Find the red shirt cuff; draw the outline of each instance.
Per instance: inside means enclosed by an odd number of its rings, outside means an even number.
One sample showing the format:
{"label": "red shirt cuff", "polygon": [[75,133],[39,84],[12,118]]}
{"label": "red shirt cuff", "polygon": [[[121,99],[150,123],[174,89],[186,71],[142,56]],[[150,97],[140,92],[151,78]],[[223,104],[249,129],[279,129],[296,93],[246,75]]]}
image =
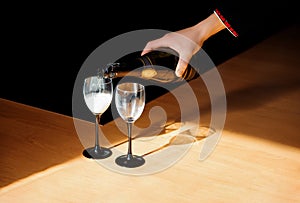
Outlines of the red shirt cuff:
{"label": "red shirt cuff", "polygon": [[234,30],[230,24],[226,19],[221,13],[218,9],[215,9],[214,12],[219,19],[225,26],[233,36],[238,37],[238,33]]}

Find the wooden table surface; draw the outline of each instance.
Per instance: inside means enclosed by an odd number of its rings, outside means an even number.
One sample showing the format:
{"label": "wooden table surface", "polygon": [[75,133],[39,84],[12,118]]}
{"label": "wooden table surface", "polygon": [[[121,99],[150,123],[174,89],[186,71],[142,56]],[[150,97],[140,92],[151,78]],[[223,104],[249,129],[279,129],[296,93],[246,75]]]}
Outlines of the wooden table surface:
{"label": "wooden table surface", "polygon": [[[106,160],[94,161],[81,156],[85,147],[93,144],[94,123],[92,123],[7,100],[0,99],[0,134],[1,138],[0,149],[1,156],[0,167],[0,202],[151,202],[300,202],[300,70],[299,64],[300,29],[295,26],[275,35],[220,65],[217,68],[223,81],[226,94],[227,107],[225,124],[219,141],[210,155],[204,160],[199,159],[200,152],[209,136],[194,140],[186,138],[156,151],[174,136],[187,134],[186,128],[184,133],[177,131],[187,126],[180,122],[180,111],[170,92],[148,103],[142,116],[136,123],[137,128],[147,127],[151,121],[147,115],[150,110],[157,106],[163,107],[167,115],[167,126],[157,126],[162,129],[158,136],[134,139],[133,145],[134,153],[145,155],[147,164],[139,169],[121,169],[113,163],[118,153],[126,153],[127,143],[112,148],[115,154]],[[199,78],[189,83],[196,93],[201,114],[201,126],[209,125],[211,117],[209,95],[202,80]],[[111,122],[101,127],[102,133],[114,135],[108,139],[111,146],[126,140],[126,136],[117,127],[115,122]]]}

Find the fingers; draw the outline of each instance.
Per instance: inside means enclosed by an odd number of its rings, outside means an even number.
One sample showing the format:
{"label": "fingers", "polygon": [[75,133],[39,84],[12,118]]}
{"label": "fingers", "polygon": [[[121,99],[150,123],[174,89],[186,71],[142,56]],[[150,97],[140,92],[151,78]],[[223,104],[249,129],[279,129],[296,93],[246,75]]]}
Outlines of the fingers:
{"label": "fingers", "polygon": [[[180,56],[175,70],[175,73],[177,77],[182,77],[182,76],[186,69],[188,65],[190,58],[191,58],[190,53],[181,53],[180,50],[173,48],[170,47],[170,48],[179,53]],[[154,50],[158,49],[162,47],[165,45],[164,41],[160,40],[154,40],[149,42],[148,42],[141,53],[141,57],[142,56]],[[168,47],[168,46],[164,46],[166,47]]]}
{"label": "fingers", "polygon": [[154,49],[155,49],[155,46],[153,45],[154,43],[153,42],[155,41],[149,41],[146,45],[141,53],[141,57],[142,56],[150,52]]}
{"label": "fingers", "polygon": [[150,50],[152,49],[150,49],[146,47],[145,47],[141,53],[141,57],[142,56],[152,51]]}
{"label": "fingers", "polygon": [[160,48],[160,47],[164,47],[165,45],[168,46],[168,41],[167,43],[164,39],[163,41],[163,38],[158,39],[154,40],[148,42],[141,53],[141,57],[142,56],[154,50],[156,50]]}
{"label": "fingers", "polygon": [[180,35],[174,34],[172,35],[168,34],[170,35],[165,35],[164,37],[154,40],[148,42],[141,53],[141,57],[142,56],[154,50],[158,50],[164,47],[165,48],[169,48],[179,54],[179,59],[176,68],[175,73],[177,77],[182,77],[182,76],[185,71],[192,56],[192,52],[190,50],[193,50],[193,46],[191,49],[190,48],[186,48],[189,41],[188,42],[186,38],[180,37]]}
{"label": "fingers", "polygon": [[177,77],[182,77],[182,76],[188,65],[188,63],[184,60],[180,58],[178,61],[176,68],[175,73]]}

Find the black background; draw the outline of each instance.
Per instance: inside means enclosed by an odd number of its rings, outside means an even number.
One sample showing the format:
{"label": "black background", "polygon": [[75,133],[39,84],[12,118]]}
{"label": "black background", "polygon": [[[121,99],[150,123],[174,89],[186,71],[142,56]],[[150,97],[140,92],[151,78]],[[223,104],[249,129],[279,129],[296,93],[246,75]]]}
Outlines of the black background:
{"label": "black background", "polygon": [[[59,3],[27,4],[13,3],[2,7],[6,12],[2,14],[2,56],[1,79],[1,97],[59,113],[72,116],[72,95],[73,87],[77,74],[83,63],[90,53],[104,42],[123,33],[140,29],[159,29],[175,31],[195,24],[209,15],[212,11],[209,5],[178,5],[166,2],[166,7],[151,1],[132,5],[116,2],[109,2],[92,4],[88,3],[67,4],[63,5]],[[270,28],[262,28],[240,40],[235,39],[228,31],[224,30],[206,41],[203,48],[213,60],[216,65],[252,46],[256,43],[290,25],[295,21],[289,17],[290,21],[283,19],[279,22],[270,23]],[[285,12],[278,14],[286,18]]]}

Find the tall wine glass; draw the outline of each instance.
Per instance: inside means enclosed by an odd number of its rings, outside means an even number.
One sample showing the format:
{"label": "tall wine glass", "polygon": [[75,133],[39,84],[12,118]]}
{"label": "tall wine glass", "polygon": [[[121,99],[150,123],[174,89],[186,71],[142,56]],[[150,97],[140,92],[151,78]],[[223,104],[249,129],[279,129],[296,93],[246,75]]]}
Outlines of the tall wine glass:
{"label": "tall wine glass", "polygon": [[91,76],[84,79],[83,92],[85,102],[90,111],[94,114],[96,119],[95,122],[95,143],[94,147],[87,148],[83,151],[83,155],[88,158],[99,159],[103,159],[109,157],[112,153],[110,149],[99,146],[99,130],[100,118],[103,113],[107,110],[111,103],[113,94],[113,88],[112,79],[108,78],[103,78],[96,76]]}
{"label": "tall wine glass", "polygon": [[128,151],[126,155],[122,155],[116,158],[115,162],[120,166],[131,168],[136,167],[143,165],[145,161],[143,157],[137,155],[133,155],[132,150],[132,126],[135,121],[140,117],[144,109],[145,103],[145,87],[138,83],[127,82],[117,85],[116,89],[115,98],[115,102],[117,110],[122,119],[127,123],[128,135]]}

